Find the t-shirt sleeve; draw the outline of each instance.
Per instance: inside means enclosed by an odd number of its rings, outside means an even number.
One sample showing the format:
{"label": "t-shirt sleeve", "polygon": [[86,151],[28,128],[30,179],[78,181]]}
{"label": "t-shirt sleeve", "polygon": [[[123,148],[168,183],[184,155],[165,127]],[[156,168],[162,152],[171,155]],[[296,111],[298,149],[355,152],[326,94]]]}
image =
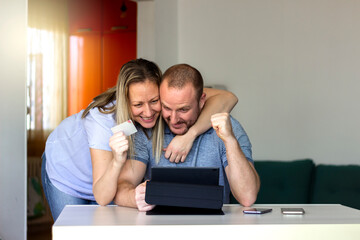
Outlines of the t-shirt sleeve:
{"label": "t-shirt sleeve", "polygon": [[[248,161],[254,164],[254,162],[252,156],[252,146],[248,136],[243,128],[240,123],[232,118],[231,117],[232,128],[236,138],[244,154]],[[221,156],[224,167],[228,165],[226,154],[226,149],[223,143],[222,145],[222,149]]]}
{"label": "t-shirt sleeve", "polygon": [[83,120],[84,127],[86,131],[88,138],[89,148],[111,151],[109,144],[109,138],[113,135],[111,129],[116,123],[114,119],[114,114],[105,114],[100,112],[97,108],[92,108]]}
{"label": "t-shirt sleeve", "polygon": [[138,131],[135,133],[134,142],[135,148],[134,146],[135,152],[134,159],[142,162],[147,165],[150,160],[150,155],[149,148],[151,145],[151,137],[149,140],[144,131],[138,127],[137,128]]}

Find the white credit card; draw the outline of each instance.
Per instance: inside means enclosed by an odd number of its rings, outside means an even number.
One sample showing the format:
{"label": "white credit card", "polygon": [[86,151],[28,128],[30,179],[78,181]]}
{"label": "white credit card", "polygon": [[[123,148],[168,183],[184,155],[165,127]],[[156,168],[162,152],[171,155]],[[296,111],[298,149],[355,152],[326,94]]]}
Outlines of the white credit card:
{"label": "white credit card", "polygon": [[113,133],[114,134],[120,131],[121,131],[127,136],[129,136],[137,132],[137,130],[132,121],[130,120],[127,121],[122,123],[118,125],[111,128],[111,130]]}

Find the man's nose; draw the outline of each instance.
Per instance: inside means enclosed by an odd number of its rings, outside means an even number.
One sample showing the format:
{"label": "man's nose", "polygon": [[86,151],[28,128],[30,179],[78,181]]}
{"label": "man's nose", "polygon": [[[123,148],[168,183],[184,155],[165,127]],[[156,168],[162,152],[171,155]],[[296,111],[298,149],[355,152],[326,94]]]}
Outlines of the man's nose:
{"label": "man's nose", "polygon": [[173,111],[170,116],[170,123],[175,124],[178,122],[178,117],[176,111]]}

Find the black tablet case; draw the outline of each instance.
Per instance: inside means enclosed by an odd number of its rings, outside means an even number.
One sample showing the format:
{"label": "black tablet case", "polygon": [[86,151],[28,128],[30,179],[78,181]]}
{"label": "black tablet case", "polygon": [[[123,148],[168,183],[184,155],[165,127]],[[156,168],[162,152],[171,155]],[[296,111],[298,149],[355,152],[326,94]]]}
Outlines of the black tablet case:
{"label": "black tablet case", "polygon": [[[149,204],[160,206],[165,206],[182,207],[197,209],[221,210],[223,203],[223,186],[218,186],[219,176],[219,168],[173,168],[157,167],[152,169],[152,177],[151,181],[147,182],[146,189],[145,201]],[[207,211],[201,211],[204,213]]]}

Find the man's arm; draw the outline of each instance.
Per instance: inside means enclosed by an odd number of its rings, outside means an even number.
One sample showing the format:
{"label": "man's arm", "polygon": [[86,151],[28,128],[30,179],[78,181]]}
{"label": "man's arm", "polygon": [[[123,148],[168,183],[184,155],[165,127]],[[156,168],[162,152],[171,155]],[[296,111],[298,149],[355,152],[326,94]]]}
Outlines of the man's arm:
{"label": "man's arm", "polygon": [[225,145],[228,165],[225,170],[230,186],[233,195],[240,204],[244,206],[251,206],[256,200],[257,196],[260,186],[260,179],[252,163],[248,161],[243,152],[232,130],[231,124],[230,117],[228,113],[219,113],[221,114],[216,114],[211,117],[212,126],[216,131],[217,135],[221,138]]}
{"label": "man's arm", "polygon": [[114,200],[115,204],[121,206],[137,208],[141,211],[147,211],[151,210],[154,206],[146,203],[145,200],[146,182],[140,184],[143,179],[145,175],[146,169],[147,166],[142,162],[135,160],[127,160],[123,167],[119,177],[118,184],[117,192]]}

